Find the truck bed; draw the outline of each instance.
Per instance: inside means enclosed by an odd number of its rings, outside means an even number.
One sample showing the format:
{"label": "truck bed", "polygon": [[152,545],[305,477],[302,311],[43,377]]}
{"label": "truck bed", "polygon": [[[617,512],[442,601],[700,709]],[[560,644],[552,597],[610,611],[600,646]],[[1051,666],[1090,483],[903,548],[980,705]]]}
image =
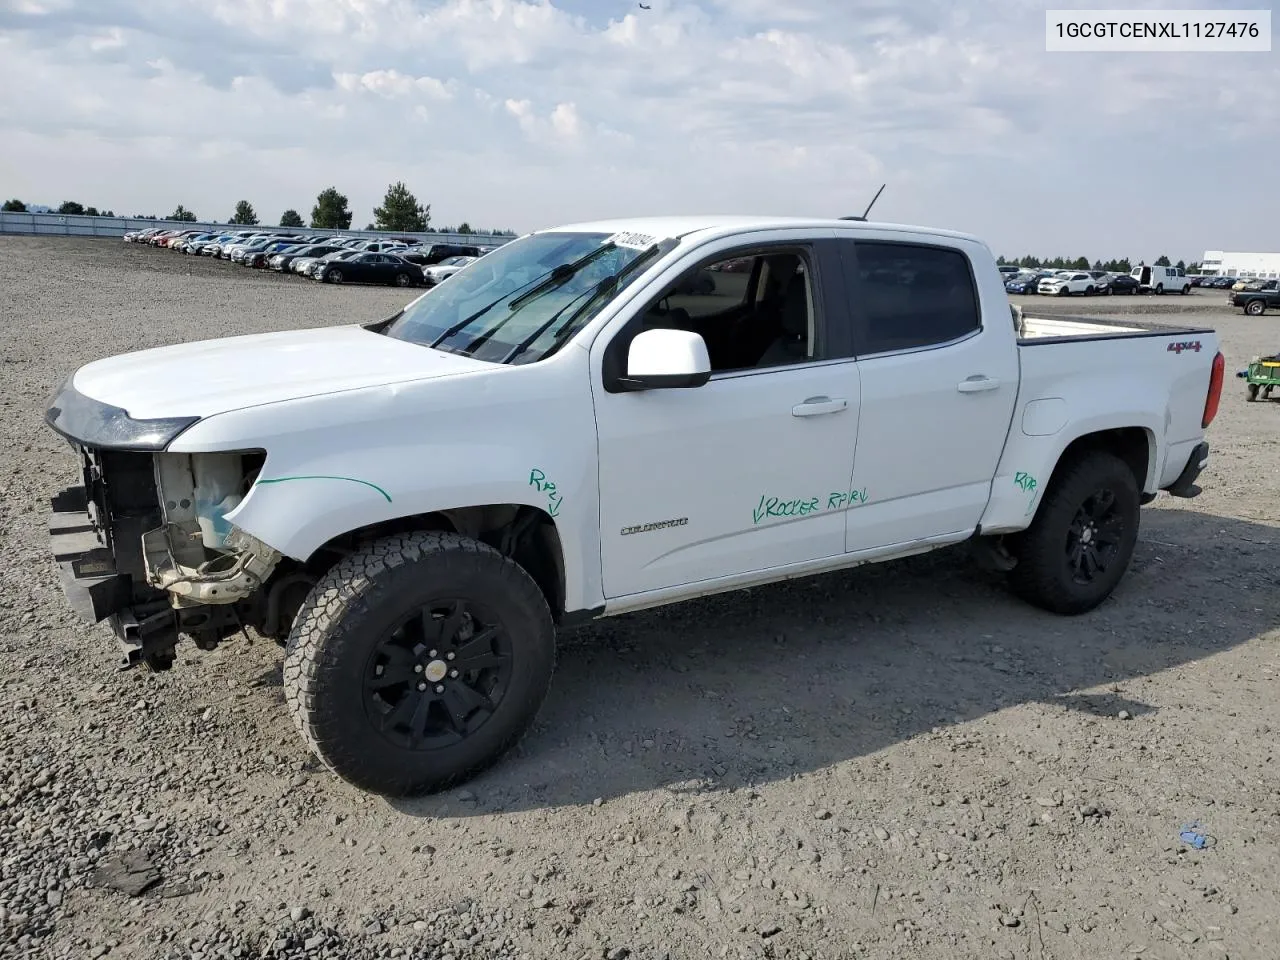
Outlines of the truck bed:
{"label": "truck bed", "polygon": [[1212,332],[1204,328],[1130,321],[1123,323],[1108,319],[1071,316],[1047,317],[1027,316],[1021,307],[1011,305],[1020,342],[1025,344],[1085,339],[1105,339],[1136,336],[1174,335]]}
{"label": "truck bed", "polygon": [[1147,492],[1165,488],[1177,478],[1203,435],[1202,420],[1218,343],[1216,333],[1210,328],[1170,326],[1139,321],[1125,323],[1078,316],[1028,317],[1014,306],[1020,358],[1020,411],[1015,418],[1016,450],[1023,459],[1033,460],[1029,448],[1069,425],[1089,431],[1109,429],[1115,421],[1143,429],[1155,442]]}

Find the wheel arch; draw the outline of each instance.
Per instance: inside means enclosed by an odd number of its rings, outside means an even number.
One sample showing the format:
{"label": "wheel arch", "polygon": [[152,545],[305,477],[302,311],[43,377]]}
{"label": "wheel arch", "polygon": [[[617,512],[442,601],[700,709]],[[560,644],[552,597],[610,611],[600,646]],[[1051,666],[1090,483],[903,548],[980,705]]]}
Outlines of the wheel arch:
{"label": "wheel arch", "polygon": [[1081,430],[1073,436],[1018,436],[1017,443],[1006,450],[993,482],[992,494],[978,531],[984,535],[1003,535],[1023,530],[1033,521],[1045,496],[1070,464],[1097,450],[1109,452],[1123,460],[1131,470],[1144,503],[1154,495],[1159,478],[1161,452],[1157,435],[1150,423],[1136,425],[1131,421],[1113,426],[1105,422],[1080,424]]}
{"label": "wheel arch", "polygon": [[1070,441],[1060,453],[1050,473],[1047,486],[1052,487],[1055,479],[1061,476],[1065,468],[1095,451],[1109,452],[1129,465],[1140,493],[1155,484],[1157,478],[1156,447],[1154,432],[1147,427],[1128,426],[1103,429],[1083,434]]}
{"label": "wheel arch", "polygon": [[557,624],[563,619],[566,605],[566,580],[563,544],[554,518],[540,508],[517,502],[466,506],[384,519],[358,527],[332,537],[317,548],[307,562],[313,564],[330,565],[365,542],[385,536],[422,531],[452,532],[484,542],[510,558],[527,572],[542,592]]}

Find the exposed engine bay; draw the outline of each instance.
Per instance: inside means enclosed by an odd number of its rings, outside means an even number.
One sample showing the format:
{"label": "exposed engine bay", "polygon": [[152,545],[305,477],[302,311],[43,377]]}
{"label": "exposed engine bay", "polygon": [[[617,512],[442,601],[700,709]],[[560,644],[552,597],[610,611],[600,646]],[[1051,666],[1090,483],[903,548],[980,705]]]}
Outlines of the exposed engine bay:
{"label": "exposed engine bay", "polygon": [[76,444],[83,466],[84,486],[69,489],[55,499],[51,528],[55,557],[63,568],[64,584],[78,597],[77,610],[90,621],[110,620],[123,647],[126,667],[141,662],[156,670],[172,666],[179,636],[188,635],[201,649],[212,649],[224,638],[251,626],[265,636],[282,639],[317,575],[231,524],[226,517],[248,493],[266,458],[261,453],[186,454],[101,450]]}

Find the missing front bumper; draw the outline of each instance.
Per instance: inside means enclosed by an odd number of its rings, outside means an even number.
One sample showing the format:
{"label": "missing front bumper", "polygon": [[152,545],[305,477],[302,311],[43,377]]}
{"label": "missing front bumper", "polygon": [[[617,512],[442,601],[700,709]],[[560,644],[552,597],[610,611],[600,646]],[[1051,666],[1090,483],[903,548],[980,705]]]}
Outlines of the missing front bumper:
{"label": "missing front bumper", "polygon": [[247,599],[262,587],[282,558],[280,553],[234,527],[226,539],[226,547],[230,550],[196,566],[185,565],[180,561],[172,538],[183,532],[173,524],[146,533],[143,537],[144,553],[149,583],[168,592],[175,607],[233,604]]}
{"label": "missing front bumper", "polygon": [[101,530],[89,514],[86,492],[83,485],[64,489],[51,502],[52,510],[49,520],[50,547],[53,557],[59,568],[62,589],[69,605],[78,616],[91,623],[98,623],[128,606],[131,600],[131,577],[117,571],[113,553],[107,545]]}

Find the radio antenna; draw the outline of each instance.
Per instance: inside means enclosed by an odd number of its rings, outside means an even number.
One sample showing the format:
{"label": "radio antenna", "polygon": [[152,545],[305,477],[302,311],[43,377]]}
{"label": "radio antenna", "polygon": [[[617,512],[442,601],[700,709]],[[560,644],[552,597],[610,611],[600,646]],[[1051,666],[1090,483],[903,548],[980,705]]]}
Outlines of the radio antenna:
{"label": "radio antenna", "polygon": [[838,219],[858,221],[865,221],[871,209],[887,185],[882,183],[882,185],[866,208],[861,216],[853,215],[845,216]]}

